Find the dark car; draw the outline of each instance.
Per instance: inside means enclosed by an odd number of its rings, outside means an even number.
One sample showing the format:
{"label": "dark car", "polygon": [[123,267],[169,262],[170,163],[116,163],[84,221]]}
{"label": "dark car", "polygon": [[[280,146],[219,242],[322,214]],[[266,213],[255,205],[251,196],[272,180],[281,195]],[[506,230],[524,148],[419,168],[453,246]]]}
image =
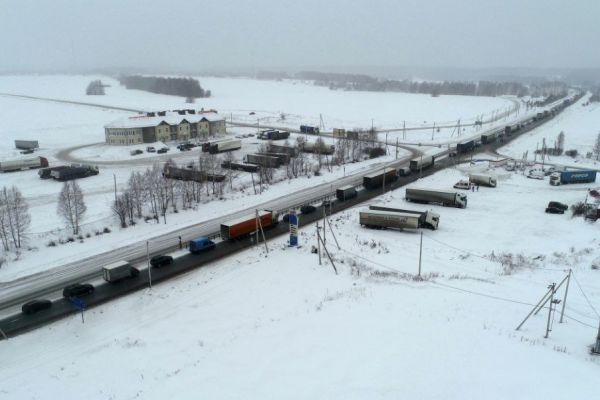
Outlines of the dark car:
{"label": "dark car", "polygon": [[317,208],[311,205],[303,205],[305,206],[301,206],[300,209],[301,213],[305,214],[309,214],[315,212]]}
{"label": "dark car", "polygon": [[557,214],[564,214],[565,210],[561,208],[555,207],[547,207],[545,211],[546,213]]}
{"label": "dark car", "polygon": [[152,267],[159,268],[163,266],[169,265],[173,263],[173,257],[166,255],[158,255],[151,258],[150,263]]}
{"label": "dark car", "polygon": [[34,153],[34,150],[32,149],[27,149],[20,152],[22,154],[30,154]]}
{"label": "dark car", "polygon": [[554,201],[550,201],[547,207],[550,208],[557,208],[561,209],[565,211],[569,208],[566,204]]}
{"label": "dark car", "polygon": [[22,312],[25,314],[30,315],[38,312],[44,310],[48,309],[52,307],[52,302],[49,300],[32,300],[32,301],[25,303],[22,307]]}
{"label": "dark car", "polygon": [[90,294],[94,292],[94,286],[90,284],[84,284],[76,283],[78,284],[69,285],[63,289],[63,297],[67,298],[72,297],[86,295]]}
{"label": "dark car", "polygon": [[165,147],[158,149],[156,152],[160,154],[165,153],[167,153],[169,150],[169,148]]}

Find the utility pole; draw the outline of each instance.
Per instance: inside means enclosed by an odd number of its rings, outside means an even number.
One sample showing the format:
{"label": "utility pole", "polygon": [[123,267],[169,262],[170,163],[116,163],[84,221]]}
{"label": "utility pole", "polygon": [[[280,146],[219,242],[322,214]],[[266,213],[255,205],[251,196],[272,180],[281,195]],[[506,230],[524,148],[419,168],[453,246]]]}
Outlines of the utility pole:
{"label": "utility pole", "polygon": [[317,220],[316,225],[317,241],[318,253],[319,261],[319,265],[322,265],[321,255],[320,244],[320,238],[319,227],[319,223]]}
{"label": "utility pole", "polygon": [[559,323],[563,323],[564,311],[565,311],[567,296],[570,282],[570,278],[573,270],[569,269],[569,273],[567,277],[567,285],[565,289],[565,295],[564,293],[563,303],[561,311],[561,315]]}
{"label": "utility pole", "polygon": [[398,158],[398,138],[396,138],[396,141],[395,156],[396,161]]}
{"label": "utility pole", "polygon": [[436,123],[434,121],[432,131],[432,135],[431,139],[433,142],[434,138],[434,135]]}
{"label": "utility pole", "polygon": [[115,208],[117,205],[117,187],[116,178],[116,174],[113,173],[114,183],[114,192],[115,204]]}
{"label": "utility pole", "polygon": [[403,122],[403,140],[406,140],[406,132],[405,119]]}
{"label": "utility pole", "polygon": [[549,338],[550,326],[551,318],[554,299],[555,288],[556,284],[552,283],[549,287],[550,291],[550,298],[549,311],[548,315],[546,333],[545,338]]}
{"label": "utility pole", "polygon": [[386,132],[386,137],[385,141],[386,149],[386,156],[388,153],[388,133],[390,132]]}
{"label": "utility pole", "polygon": [[419,257],[418,274],[419,279],[421,276],[422,252],[422,243],[423,233],[421,230],[420,235],[420,248]]}
{"label": "utility pole", "polygon": [[596,342],[592,352],[596,354],[600,354],[600,324],[599,322],[598,334],[597,332]]}
{"label": "utility pole", "polygon": [[386,172],[386,168],[384,163],[383,174],[383,180],[382,191],[384,195],[385,193],[385,184]]}
{"label": "utility pole", "polygon": [[152,288],[151,268],[149,253],[149,241],[146,241],[146,247],[147,263],[148,275],[149,283],[149,287]]}
{"label": "utility pole", "polygon": [[326,240],[326,211],[324,206],[323,209],[323,240],[325,246]]}

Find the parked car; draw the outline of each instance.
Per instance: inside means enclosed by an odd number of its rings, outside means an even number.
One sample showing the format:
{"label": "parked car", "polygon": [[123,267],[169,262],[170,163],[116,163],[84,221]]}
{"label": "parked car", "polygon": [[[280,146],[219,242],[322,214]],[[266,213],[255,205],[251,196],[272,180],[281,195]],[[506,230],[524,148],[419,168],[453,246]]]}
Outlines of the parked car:
{"label": "parked car", "polygon": [[530,170],[527,175],[528,178],[535,179],[543,180],[545,177],[544,171],[540,170]]}
{"label": "parked car", "polygon": [[471,185],[469,181],[463,180],[461,180],[452,186],[456,189],[460,189],[469,190],[471,187]]}
{"label": "parked car", "polygon": [[163,266],[169,265],[173,263],[173,258],[172,256],[164,255],[159,255],[152,257],[150,261],[151,266],[155,268],[159,268]]}
{"label": "parked car", "polygon": [[150,146],[146,148],[146,151],[149,153],[156,152],[156,151],[155,147]]}
{"label": "parked car", "polygon": [[143,151],[139,149],[135,149],[137,150],[132,150],[130,151],[130,155],[133,156],[141,154],[143,154]]}
{"label": "parked car", "polygon": [[561,209],[565,211],[568,210],[569,206],[563,203],[555,201],[550,201],[547,206],[549,208],[557,208]]}
{"label": "parked car", "polygon": [[34,153],[34,149],[26,149],[28,150],[24,150],[19,153],[23,154],[30,154]]}
{"label": "parked car", "polygon": [[26,303],[22,306],[22,312],[25,314],[30,315],[38,312],[44,310],[51,308],[52,304],[53,303],[49,300],[42,299],[44,300],[33,300]]}
{"label": "parked car", "polygon": [[565,210],[561,208],[555,207],[547,207],[545,210],[546,213],[557,214],[564,214]]}
{"label": "parked car", "polygon": [[312,213],[316,211],[316,207],[311,205],[305,205],[300,207],[300,210],[302,214],[308,214]]}
{"label": "parked car", "polygon": [[88,295],[94,292],[94,286],[90,284],[83,284],[77,283],[68,286],[64,288],[63,293],[63,297],[67,298],[77,296]]}
{"label": "parked car", "polygon": [[167,153],[169,150],[169,148],[165,147],[159,149],[158,148],[157,153],[163,154],[161,153]]}

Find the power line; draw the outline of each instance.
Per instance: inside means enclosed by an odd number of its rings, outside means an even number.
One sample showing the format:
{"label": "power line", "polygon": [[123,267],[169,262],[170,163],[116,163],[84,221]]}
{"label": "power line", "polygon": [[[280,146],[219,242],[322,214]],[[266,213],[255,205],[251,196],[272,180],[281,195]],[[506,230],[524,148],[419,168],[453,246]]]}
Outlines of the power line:
{"label": "power line", "polygon": [[576,283],[585,299],[590,307],[594,312],[599,319],[600,317],[600,315],[594,307],[585,293],[582,288],[574,273],[572,275]]}

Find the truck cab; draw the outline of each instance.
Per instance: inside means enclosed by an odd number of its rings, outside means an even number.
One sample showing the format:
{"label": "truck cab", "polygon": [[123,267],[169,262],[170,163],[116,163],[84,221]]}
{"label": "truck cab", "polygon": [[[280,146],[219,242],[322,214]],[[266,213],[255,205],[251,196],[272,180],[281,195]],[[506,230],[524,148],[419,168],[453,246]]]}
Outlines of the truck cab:
{"label": "truck cab", "polygon": [[193,239],[189,241],[189,249],[191,253],[199,253],[210,250],[214,249],[216,245],[213,241],[206,237],[198,237],[200,238]]}
{"label": "truck cab", "polygon": [[550,173],[549,180],[550,185],[552,185],[556,186],[561,185],[561,173],[559,172],[555,172],[551,174]]}
{"label": "truck cab", "polygon": [[466,208],[467,206],[467,195],[460,193],[456,193],[456,202],[460,208]]}

